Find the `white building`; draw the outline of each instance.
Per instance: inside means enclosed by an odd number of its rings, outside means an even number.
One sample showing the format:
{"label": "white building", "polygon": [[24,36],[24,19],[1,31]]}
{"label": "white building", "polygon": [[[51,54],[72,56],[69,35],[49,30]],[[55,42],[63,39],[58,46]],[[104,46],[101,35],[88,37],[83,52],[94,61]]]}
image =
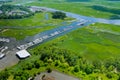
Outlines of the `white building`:
{"label": "white building", "polygon": [[16,52],[16,55],[21,59],[22,59],[26,58],[30,56],[29,52],[26,51],[26,50],[23,50]]}

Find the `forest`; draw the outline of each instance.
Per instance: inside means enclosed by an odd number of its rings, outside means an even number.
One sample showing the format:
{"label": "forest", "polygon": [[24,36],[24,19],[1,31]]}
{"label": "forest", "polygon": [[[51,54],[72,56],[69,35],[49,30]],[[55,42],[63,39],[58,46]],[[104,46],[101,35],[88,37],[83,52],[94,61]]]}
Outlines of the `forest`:
{"label": "forest", "polygon": [[3,5],[1,6],[0,7],[1,12],[0,15],[0,19],[19,19],[32,16],[33,15],[35,14],[27,8],[29,7],[24,6],[12,5]]}

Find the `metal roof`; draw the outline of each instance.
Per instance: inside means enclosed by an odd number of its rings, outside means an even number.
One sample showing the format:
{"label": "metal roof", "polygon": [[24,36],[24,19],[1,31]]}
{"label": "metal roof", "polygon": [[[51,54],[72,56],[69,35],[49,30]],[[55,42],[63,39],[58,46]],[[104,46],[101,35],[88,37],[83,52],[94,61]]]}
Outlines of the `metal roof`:
{"label": "metal roof", "polygon": [[26,50],[23,50],[16,52],[17,56],[22,59],[22,58],[26,58],[30,56],[29,52],[26,51]]}

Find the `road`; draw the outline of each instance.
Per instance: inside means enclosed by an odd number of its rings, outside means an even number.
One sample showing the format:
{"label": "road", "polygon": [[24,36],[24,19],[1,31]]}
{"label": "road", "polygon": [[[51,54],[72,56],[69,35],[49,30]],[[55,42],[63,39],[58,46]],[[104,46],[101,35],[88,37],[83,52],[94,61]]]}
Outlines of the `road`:
{"label": "road", "polygon": [[[66,16],[72,17],[77,19],[78,20],[73,22],[69,25],[63,26],[58,26],[57,28],[43,32],[30,37],[25,38],[24,40],[19,41],[17,42],[21,44],[17,45],[18,46],[26,44],[30,42],[32,42],[39,38],[43,38],[43,36],[47,36],[46,35],[49,37],[45,38],[44,38],[45,39],[41,42],[35,45],[29,47],[32,48],[39,44],[39,45],[47,41],[63,35],[68,33],[74,30],[88,25],[96,22],[103,23],[111,24],[120,25],[120,20],[109,20],[97,18],[95,18],[83,16],[76,14],[68,12],[64,12],[68,15]],[[14,47],[12,51],[11,49],[6,56],[6,57],[0,60],[0,68],[1,70],[6,68],[7,67],[13,66],[14,65],[18,63],[19,61],[19,59],[15,56],[17,55],[15,55],[18,50]],[[54,9],[49,8],[41,7],[47,10],[48,11],[57,11]],[[84,24],[85,25],[77,25],[79,24],[81,20],[86,21]],[[57,31],[58,33],[53,36],[51,34],[55,33]]]}

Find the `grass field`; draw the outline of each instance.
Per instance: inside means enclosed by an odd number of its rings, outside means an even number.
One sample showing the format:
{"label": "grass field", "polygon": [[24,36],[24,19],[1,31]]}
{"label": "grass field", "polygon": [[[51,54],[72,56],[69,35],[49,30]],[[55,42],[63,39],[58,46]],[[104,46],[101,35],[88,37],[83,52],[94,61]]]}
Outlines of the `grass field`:
{"label": "grass field", "polygon": [[[61,23],[64,21],[74,20],[71,18],[67,18],[64,20],[57,19],[53,19],[52,20],[51,15],[50,13],[38,13],[33,16],[28,18],[22,19],[1,19],[0,22],[0,27],[2,30],[0,33],[1,36],[9,37],[13,37],[17,39],[18,40],[25,38],[27,36],[31,36],[36,34],[40,32],[44,32],[43,31],[52,29],[58,26],[59,26],[63,25]],[[48,15],[48,19],[47,21],[45,15],[47,14]]]}
{"label": "grass field", "polygon": [[[44,12],[42,13],[38,13],[33,16],[29,17],[30,18],[18,19],[0,19],[0,29],[2,27],[3,28],[5,26],[12,27],[12,26],[16,27],[14,26],[19,27],[21,27],[23,30],[24,27],[28,27],[39,26],[44,26],[49,24],[53,24],[53,25],[63,21],[65,20],[56,19],[52,19],[52,15],[50,13],[46,13]],[[47,14],[48,16],[48,20],[47,20],[45,15]]]}
{"label": "grass field", "polygon": [[[54,47],[57,49],[64,49],[72,52],[73,54],[73,56],[81,56],[83,57],[89,62],[99,61],[103,63],[110,60],[119,59],[120,55],[120,26],[105,24],[97,23],[86,27],[82,28],[79,29],[61,37],[54,40],[50,41],[46,43],[41,46],[35,47],[37,48],[32,49],[33,51],[41,49],[44,46],[55,44]],[[87,75],[82,78],[85,80],[93,80],[88,77],[92,76],[101,76],[103,80],[109,80],[104,73],[99,73],[99,72],[97,73],[92,73],[91,75]],[[79,77],[81,77],[80,75],[82,72],[73,74]],[[65,71],[69,74],[71,74],[70,71]],[[117,80],[114,78],[110,80]],[[58,68],[60,71],[64,71],[62,70]],[[116,33],[118,34],[115,34]]]}
{"label": "grass field", "polygon": [[[76,53],[78,53],[78,55],[81,55],[85,57],[86,59],[91,60],[105,60],[109,58],[120,57],[120,48],[119,50],[120,46],[120,26],[111,25],[105,24],[101,24],[97,23],[93,25],[91,25],[86,27],[72,32],[65,36],[64,35],[64,39],[61,41],[57,42],[57,46],[61,48],[67,49],[72,51]],[[116,33],[118,34],[115,34]]]}
{"label": "grass field", "polygon": [[[76,59],[79,62],[73,62],[79,65],[72,66],[68,66],[68,63],[65,62],[64,57],[59,54],[61,53],[63,54],[62,50],[66,50],[70,52],[69,54],[65,52],[67,54],[72,56],[72,58],[75,58],[76,56],[80,56],[84,58],[87,62],[85,61],[86,64],[90,66],[91,64],[87,63],[90,62],[99,61],[104,63],[105,62],[108,60],[112,59],[113,60],[118,58],[119,60],[120,54],[120,38],[119,34],[114,34],[115,32],[120,33],[120,26],[105,24],[96,23],[89,26],[84,27],[67,34],[51,41],[49,41],[28,51],[30,52],[32,56],[29,58],[20,62],[19,64],[11,68],[9,71],[13,71],[11,72],[23,70],[28,73],[31,75],[35,74],[42,71],[46,70],[47,67],[52,67],[52,69],[56,69],[62,72],[62,71],[73,76],[75,76],[79,78],[83,78],[83,80],[95,80],[99,79],[99,77],[104,80],[117,80],[118,78],[118,74],[120,73],[115,73],[111,71],[112,78],[108,78],[106,75],[111,72],[108,72],[109,69],[106,69],[104,64],[100,65],[103,71],[104,68],[104,72],[94,72],[90,74],[87,74],[83,72],[81,68],[79,72],[73,72],[75,66],[81,65],[83,64],[79,63],[81,60],[80,58]],[[47,54],[49,54],[50,53],[55,55],[58,56],[58,60],[56,58],[55,62],[53,58],[51,55],[50,59],[48,57],[48,60],[51,60],[52,58],[53,62],[48,62],[48,66],[47,63],[47,58],[45,58],[45,61],[41,61],[39,58],[42,53]],[[33,68],[30,70],[24,70],[23,67],[24,65],[25,67],[28,63],[29,65],[32,63],[37,60],[40,62],[40,68],[36,69],[37,68]],[[55,65],[56,61],[59,61],[59,67],[55,67]],[[101,30],[105,30],[104,32]],[[84,63],[84,67],[85,69],[85,65]],[[12,76],[13,75],[9,76],[12,77]],[[51,53],[54,52],[56,53]],[[45,49],[45,53],[44,51]],[[60,58],[60,62],[59,60]],[[44,62],[46,63],[43,63]],[[60,63],[61,62],[63,63]]]}
{"label": "grass field", "polygon": [[[71,51],[75,53],[77,53],[77,55],[81,55],[85,57],[86,59],[90,61],[99,60],[106,60],[110,58],[119,58],[120,56],[120,30],[120,26],[106,24],[96,23],[97,24],[93,24],[89,26],[82,28],[79,29],[59,38],[49,42],[50,43],[54,43],[58,46],[55,47],[62,49],[66,49]],[[46,47],[48,45],[47,43]]]}
{"label": "grass field", "polygon": [[[43,6],[53,8],[60,10],[62,10],[75,13],[82,15],[94,17],[101,18],[105,18],[109,19],[113,18],[111,19],[116,19],[118,18],[119,20],[119,17],[115,17],[118,16],[120,13],[119,11],[120,9],[118,5],[120,4],[119,2],[117,3],[111,3],[103,2],[103,4],[101,3],[96,4],[98,3],[96,2],[82,2],[74,3],[74,2],[72,3],[68,2],[54,3],[50,2],[52,3],[46,3],[36,2],[32,2],[34,3],[29,3],[25,5]],[[114,6],[112,7],[108,6],[110,5]],[[119,13],[116,13],[117,12]]]}
{"label": "grass field", "polygon": [[[107,24],[96,23],[76,30],[58,38],[47,42],[28,51],[31,53],[31,57],[26,59],[27,60],[22,60],[16,65],[8,69],[9,72],[11,72],[10,76],[8,80],[12,80],[16,73],[22,72],[26,72],[30,75],[34,76],[40,72],[44,71],[49,67],[56,70],[56,69],[62,72],[75,76],[79,78],[83,78],[83,80],[116,80],[120,79],[120,71],[117,72],[116,67],[117,69],[119,64],[120,66],[120,63],[116,63],[113,62],[117,59],[119,60],[120,54],[120,26],[113,25]],[[62,25],[59,23],[63,22],[63,20],[56,20],[49,18],[49,20],[46,20],[44,15],[47,13],[39,13],[32,17],[24,19],[14,20],[0,20],[0,23],[2,27],[0,27],[2,31],[1,31],[0,35],[5,36],[14,37],[18,39],[22,39],[27,36],[33,35],[43,31],[51,29],[56,27],[56,25]],[[117,15],[119,14],[115,12],[120,9],[119,8],[118,3],[113,7],[109,6],[109,3],[105,3],[103,4],[99,3],[100,6],[97,6],[97,8],[101,8],[102,9],[98,11],[93,4],[96,4],[96,2],[92,3],[43,3],[39,3],[33,2],[35,3],[30,3],[27,5],[31,5],[44,6],[54,8],[71,12],[88,16],[104,18],[111,18],[111,16]],[[99,69],[91,63],[95,61],[99,63],[102,62],[100,66],[98,65]],[[41,60],[40,58],[42,54],[46,54],[42,57],[47,56],[44,60]],[[71,66],[68,61],[75,63],[76,65]],[[110,62],[107,65],[111,64],[109,65],[111,66],[106,67],[106,62],[106,61]],[[39,69],[35,67],[35,64],[39,65]],[[11,28],[4,29],[2,28],[8,26],[6,27],[11,27]],[[89,74],[85,73],[90,71],[92,70],[93,71]],[[71,18],[69,18],[64,20],[64,21],[69,20],[71,20]],[[76,66],[78,70],[78,72],[75,72]],[[100,5],[104,5],[108,6],[107,8]],[[14,29],[12,26],[16,26],[18,27]],[[34,26],[39,26],[34,29],[31,27],[36,27]],[[102,10],[104,7],[106,11]],[[113,65],[116,64],[117,64],[117,67]],[[54,24],[52,25],[47,26],[49,25],[48,24]],[[51,16],[48,12],[49,16],[50,17]],[[57,62],[57,67],[56,65]]]}

